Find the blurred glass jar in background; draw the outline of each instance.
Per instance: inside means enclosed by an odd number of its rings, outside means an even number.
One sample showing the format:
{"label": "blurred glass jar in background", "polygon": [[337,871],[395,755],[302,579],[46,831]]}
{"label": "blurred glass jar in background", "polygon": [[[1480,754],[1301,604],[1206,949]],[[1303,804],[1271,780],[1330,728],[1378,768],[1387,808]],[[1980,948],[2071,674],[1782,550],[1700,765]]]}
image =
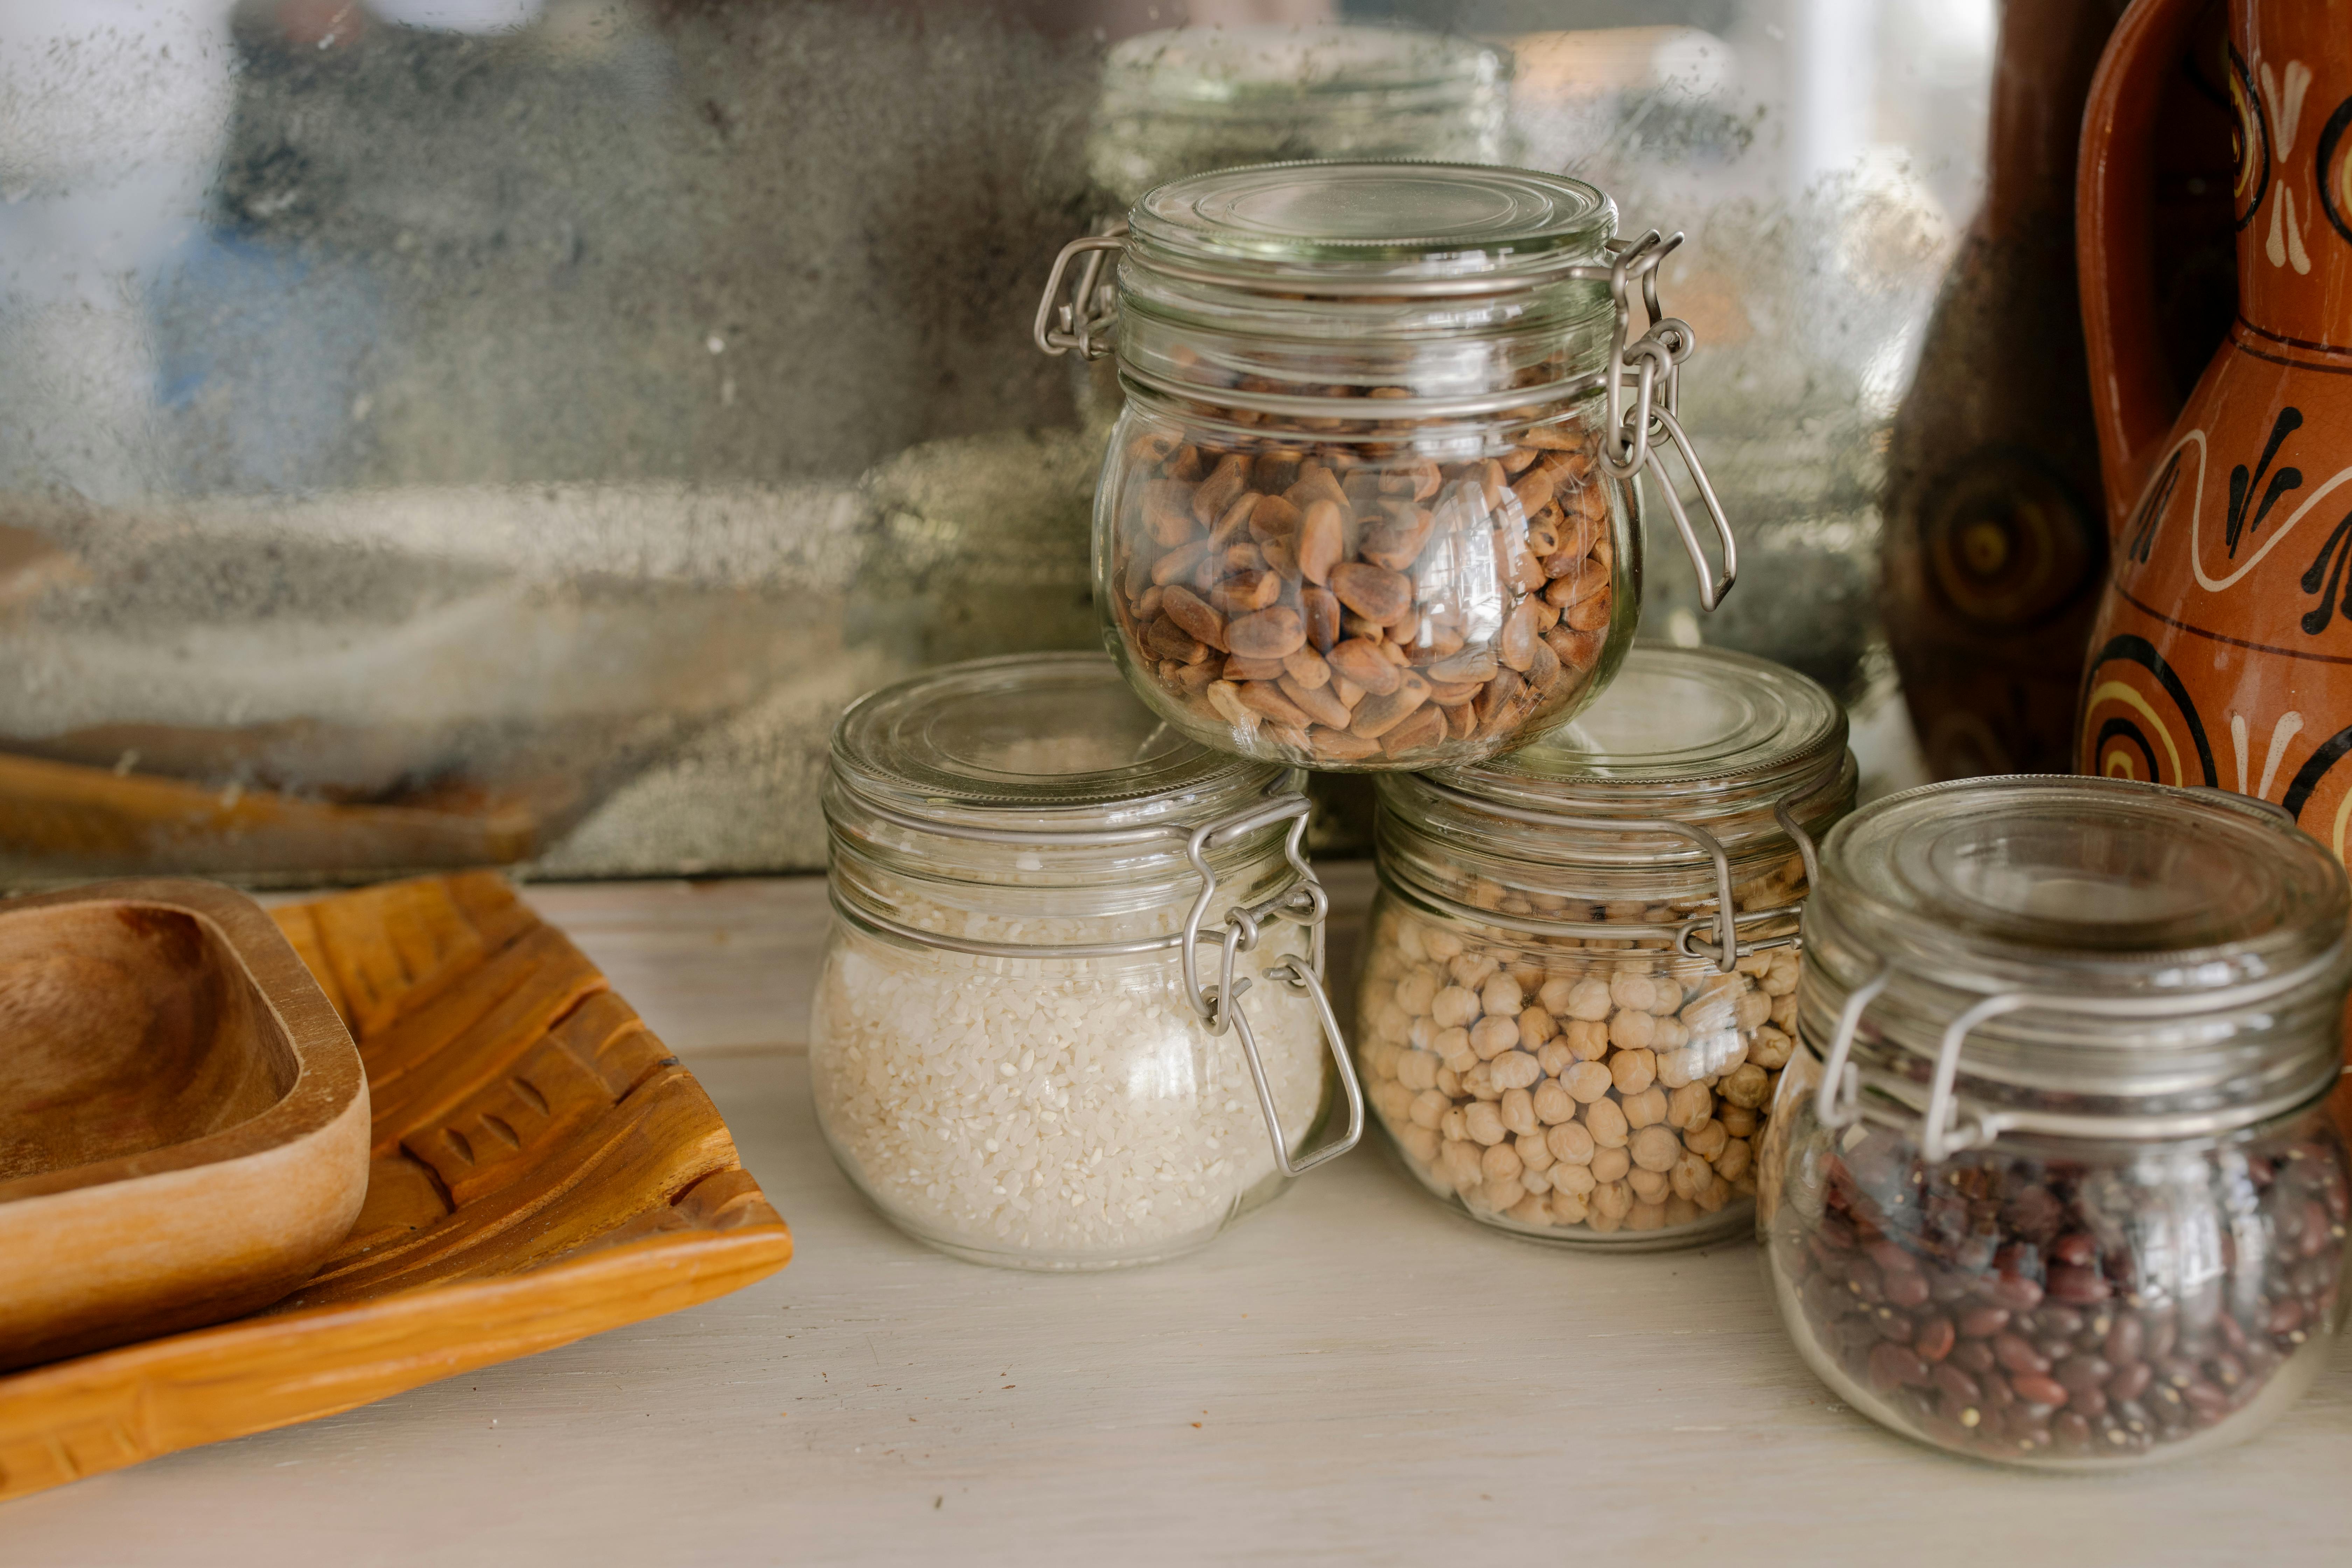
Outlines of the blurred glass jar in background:
{"label": "blurred glass jar in background", "polygon": [[1630,230],[1670,216],[1689,237],[1661,279],[1706,347],[1706,386],[1694,385],[1682,411],[1740,539],[1742,591],[1722,614],[1702,619],[1686,579],[1662,573],[1650,584],[1644,636],[1690,646],[1704,641],[1758,654],[1810,674],[1853,705],[1865,798],[1921,777],[1874,606],[1886,436],[1958,226],[1980,186],[1986,79],[1992,39],[1992,0],[1744,0],[1640,25],[1517,36],[1513,125],[1528,163],[1588,178],[1616,194]]}
{"label": "blurred glass jar in background", "polygon": [[[1511,58],[1505,47],[1413,26],[1301,20],[1297,23],[1171,27],[1118,41],[1106,55],[1084,148],[1097,219],[1111,221],[1156,185],[1210,170],[1293,159],[1402,158],[1488,163],[1506,161]],[[1070,362],[1079,427],[1004,432],[912,447],[875,470],[866,482],[880,536],[856,595],[857,635],[913,647],[924,663],[1003,651],[1098,647],[1088,545],[1093,494],[1104,445],[1124,403],[1112,361]],[[1318,850],[1369,847],[1370,792],[1316,779]]]}

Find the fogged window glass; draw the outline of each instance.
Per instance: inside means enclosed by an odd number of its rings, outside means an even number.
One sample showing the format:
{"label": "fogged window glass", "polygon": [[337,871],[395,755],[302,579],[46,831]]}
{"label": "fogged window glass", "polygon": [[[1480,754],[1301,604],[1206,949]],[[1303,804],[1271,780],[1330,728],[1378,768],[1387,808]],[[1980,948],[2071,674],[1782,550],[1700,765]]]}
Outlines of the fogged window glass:
{"label": "fogged window glass", "polygon": [[1726,641],[1797,664],[1889,716],[1872,599],[1884,438],[1941,272],[1980,189],[1991,0],[1566,0],[1554,4],[763,3],[760,0],[16,0],[0,10],[0,874],[13,881],[148,868],[287,878],[519,861],[552,875],[786,869],[822,863],[815,792],[831,719],[857,692],[927,661],[1096,641],[1086,556],[1090,485],[1116,384],[1034,353],[1029,321],[1055,250],[1117,213],[1158,163],[1366,153],[1489,158],[1579,173],[1616,195],[1629,226],[1685,229],[1668,301],[1702,333],[1685,407],[1747,551],[1740,590],[1706,618],[1677,551],[1654,548],[1644,629],[1672,641]]}

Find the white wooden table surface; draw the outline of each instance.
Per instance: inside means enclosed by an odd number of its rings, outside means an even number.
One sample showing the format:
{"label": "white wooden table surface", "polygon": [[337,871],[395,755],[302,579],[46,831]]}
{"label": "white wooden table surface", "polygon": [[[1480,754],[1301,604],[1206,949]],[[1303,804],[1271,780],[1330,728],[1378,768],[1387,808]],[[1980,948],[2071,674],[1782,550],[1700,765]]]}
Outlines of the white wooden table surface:
{"label": "white wooden table surface", "polygon": [[[538,886],[528,896],[574,936],[696,1071],[730,1122],[746,1163],[794,1227],[799,1256],[780,1276],[709,1305],[405,1394],[333,1419],[187,1452],[0,1507],[0,1564],[273,1565],[866,1563],[1123,1564],[1244,1562],[1697,1564],[1864,1562],[1983,1565],[2352,1562],[2352,1371],[2344,1357],[2277,1429],[2206,1463],[2088,1479],[2018,1476],[1944,1458],[1885,1434],[1832,1402],[1783,1340],[1748,1247],[1643,1258],[1582,1258],[1500,1237],[1441,1211],[1368,1148],[1318,1173],[1190,1259],[1118,1275],[1043,1277],[982,1268],[928,1252],[877,1219],[832,1166],[810,1120],[802,1037],[824,899],[813,881]],[[1343,904],[1362,897],[1360,868],[1337,868]]]}

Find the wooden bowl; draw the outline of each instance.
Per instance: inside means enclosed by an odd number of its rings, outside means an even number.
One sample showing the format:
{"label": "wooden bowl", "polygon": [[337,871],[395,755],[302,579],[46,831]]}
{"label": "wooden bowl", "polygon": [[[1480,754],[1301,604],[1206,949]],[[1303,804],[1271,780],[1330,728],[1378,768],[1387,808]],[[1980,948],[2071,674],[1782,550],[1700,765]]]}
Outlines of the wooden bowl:
{"label": "wooden bowl", "polygon": [[210,883],[151,879],[100,885],[0,903],[0,1368],[21,1366],[238,1316],[271,1303],[300,1284],[353,1226],[368,1185],[370,1110],[367,1084],[349,1033],[277,925],[248,898]]}

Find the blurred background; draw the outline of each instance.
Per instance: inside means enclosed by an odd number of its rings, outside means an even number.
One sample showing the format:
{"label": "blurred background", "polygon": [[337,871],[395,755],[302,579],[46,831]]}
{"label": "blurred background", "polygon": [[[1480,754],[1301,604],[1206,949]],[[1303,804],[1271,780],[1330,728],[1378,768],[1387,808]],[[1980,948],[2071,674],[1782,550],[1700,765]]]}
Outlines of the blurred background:
{"label": "blurred background", "polygon": [[1653,541],[1643,635],[1762,652],[1815,675],[1851,703],[1873,793],[1927,777],[1882,626],[1881,555],[1897,423],[1948,273],[1983,198],[1999,13],[1993,0],[11,0],[0,9],[0,882],[163,868],[287,881],[484,862],[565,876],[775,871],[823,865],[816,794],[831,720],[856,693],[930,660],[1096,642],[1087,575],[1088,497],[1114,386],[1032,349],[1028,326],[1053,254],[1160,179],[1220,164],[1319,154],[1473,158],[1575,173],[1615,195],[1628,228],[1685,229],[1664,298],[1700,331],[1684,411],[1741,537],[1739,587],[1710,617],[1672,540]]}

